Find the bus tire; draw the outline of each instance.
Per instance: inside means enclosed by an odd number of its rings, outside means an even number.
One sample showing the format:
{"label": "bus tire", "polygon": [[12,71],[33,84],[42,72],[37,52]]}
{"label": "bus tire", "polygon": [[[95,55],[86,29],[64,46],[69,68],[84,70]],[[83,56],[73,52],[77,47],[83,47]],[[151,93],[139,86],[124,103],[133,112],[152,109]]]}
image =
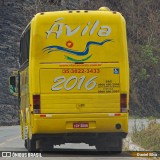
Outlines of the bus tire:
{"label": "bus tire", "polygon": [[24,143],[25,148],[27,149],[28,148],[27,145],[27,140],[25,140]]}
{"label": "bus tire", "polygon": [[45,151],[49,152],[53,151],[53,145],[52,141],[49,141],[47,140],[42,142],[43,146],[42,150]]}
{"label": "bus tire", "polygon": [[107,151],[105,152],[109,151],[109,149],[107,145],[103,143],[97,143],[95,146],[97,151]]}
{"label": "bus tire", "polygon": [[123,142],[122,138],[118,138],[117,140],[118,144],[118,146],[114,147],[113,146],[111,151],[116,154],[120,154],[122,152]]}
{"label": "bus tire", "polygon": [[114,154],[120,154],[122,152],[122,148],[120,147],[109,147],[105,145],[100,144],[102,145],[98,144],[95,144],[97,145],[95,146],[97,151],[108,152],[110,152]]}
{"label": "bus tire", "polygon": [[33,152],[36,151],[36,140],[32,139],[28,139],[27,144],[27,148],[29,152]]}
{"label": "bus tire", "polygon": [[120,154],[122,151],[122,138],[115,138],[117,137],[114,138],[107,141],[103,141],[97,142],[97,144],[95,146],[97,151],[102,151],[111,152],[116,154]]}

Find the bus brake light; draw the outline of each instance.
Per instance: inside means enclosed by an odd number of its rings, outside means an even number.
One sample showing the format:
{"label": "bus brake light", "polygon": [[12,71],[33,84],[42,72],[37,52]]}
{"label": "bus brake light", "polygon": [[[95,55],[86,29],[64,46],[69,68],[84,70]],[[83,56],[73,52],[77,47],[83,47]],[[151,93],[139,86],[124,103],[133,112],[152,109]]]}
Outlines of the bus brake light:
{"label": "bus brake light", "polygon": [[33,95],[33,113],[40,113],[40,95]]}
{"label": "bus brake light", "polygon": [[120,104],[121,112],[127,112],[127,94],[120,94]]}

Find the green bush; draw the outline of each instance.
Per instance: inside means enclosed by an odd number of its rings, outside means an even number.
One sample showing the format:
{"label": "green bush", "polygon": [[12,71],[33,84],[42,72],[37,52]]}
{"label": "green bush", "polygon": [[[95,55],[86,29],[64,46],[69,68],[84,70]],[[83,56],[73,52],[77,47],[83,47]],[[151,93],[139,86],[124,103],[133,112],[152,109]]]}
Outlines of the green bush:
{"label": "green bush", "polygon": [[152,46],[147,44],[148,45],[143,46],[142,49],[142,57],[145,62],[148,61],[149,61],[153,64],[158,64],[159,60],[159,57],[158,56],[154,56],[153,51],[153,47]]}

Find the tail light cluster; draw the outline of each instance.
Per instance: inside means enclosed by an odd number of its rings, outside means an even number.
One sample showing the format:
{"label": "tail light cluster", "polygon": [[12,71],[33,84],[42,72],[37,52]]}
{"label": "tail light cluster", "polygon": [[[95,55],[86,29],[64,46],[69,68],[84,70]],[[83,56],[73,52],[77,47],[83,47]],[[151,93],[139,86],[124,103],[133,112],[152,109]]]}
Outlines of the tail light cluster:
{"label": "tail light cluster", "polygon": [[121,112],[127,112],[127,94],[120,94],[120,106]]}
{"label": "tail light cluster", "polygon": [[40,95],[33,95],[33,113],[38,114],[40,113]]}

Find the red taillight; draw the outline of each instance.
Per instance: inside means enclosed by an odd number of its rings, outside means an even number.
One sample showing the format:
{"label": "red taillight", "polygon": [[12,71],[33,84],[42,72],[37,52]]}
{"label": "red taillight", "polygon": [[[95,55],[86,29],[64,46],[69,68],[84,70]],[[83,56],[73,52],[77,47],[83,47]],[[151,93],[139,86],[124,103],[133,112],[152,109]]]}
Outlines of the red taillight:
{"label": "red taillight", "polygon": [[40,113],[40,95],[33,95],[33,112],[36,113]]}
{"label": "red taillight", "polygon": [[120,104],[121,112],[127,112],[127,94],[120,94]]}
{"label": "red taillight", "polygon": [[121,116],[121,114],[117,113],[115,113],[115,116]]}
{"label": "red taillight", "polygon": [[46,117],[46,115],[45,114],[41,114],[40,117]]}

